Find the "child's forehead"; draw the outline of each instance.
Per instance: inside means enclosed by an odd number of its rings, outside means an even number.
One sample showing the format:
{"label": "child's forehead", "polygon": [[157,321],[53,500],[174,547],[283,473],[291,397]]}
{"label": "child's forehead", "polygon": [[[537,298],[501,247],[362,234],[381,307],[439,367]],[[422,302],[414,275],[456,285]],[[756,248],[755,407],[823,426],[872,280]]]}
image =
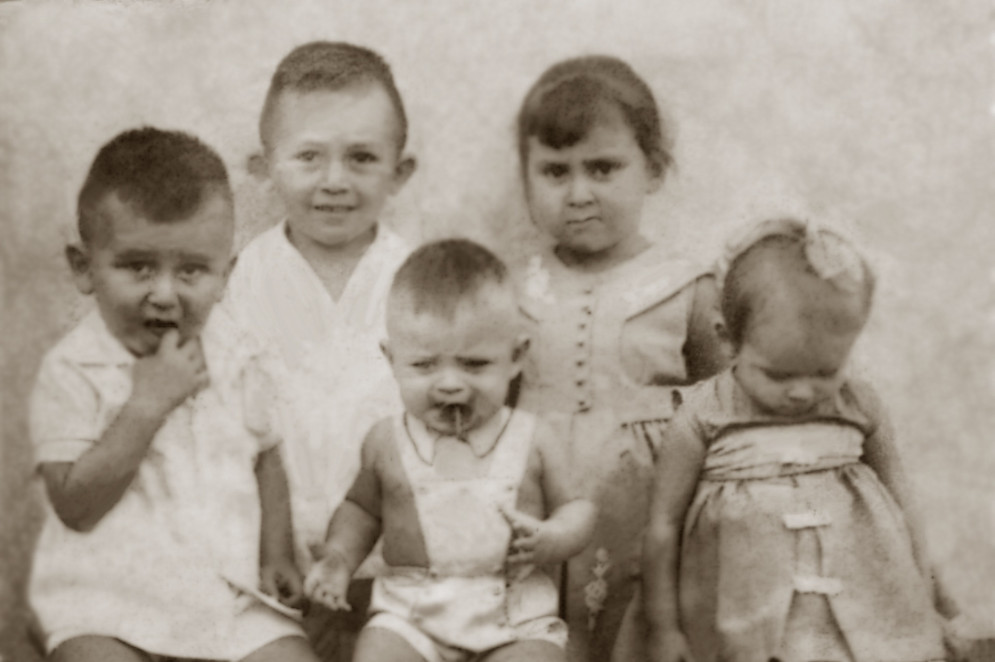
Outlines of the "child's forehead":
{"label": "child's forehead", "polygon": [[335,130],[339,133],[348,136],[352,134],[358,139],[367,139],[377,134],[386,139],[399,142],[402,131],[402,121],[399,111],[384,85],[376,80],[361,80],[337,88],[299,89],[285,89],[279,93],[267,129],[267,142],[277,142],[299,132]]}
{"label": "child's forehead", "polygon": [[234,232],[234,213],[232,200],[221,191],[205,191],[202,200],[193,212],[180,218],[163,221],[152,218],[137,205],[126,201],[118,191],[111,191],[102,198],[94,210],[90,244],[91,248],[112,247],[120,249],[129,247],[168,248],[172,245],[183,244],[195,247],[199,244],[210,244],[213,249],[225,243],[231,244]]}
{"label": "child's forehead", "polygon": [[488,341],[515,337],[520,326],[517,307],[498,292],[492,292],[493,296],[473,296],[454,302],[452,306],[436,309],[416,309],[412,297],[403,294],[392,298],[389,305],[388,332],[392,337],[404,337],[412,339],[426,340],[444,337],[469,341]]}
{"label": "child's forehead", "polygon": [[528,137],[529,152],[539,157],[562,155],[574,152],[612,152],[629,147],[639,149],[635,133],[624,117],[621,111],[616,105],[604,101],[605,109],[591,117],[589,122],[571,127],[562,127],[558,130],[536,133]]}

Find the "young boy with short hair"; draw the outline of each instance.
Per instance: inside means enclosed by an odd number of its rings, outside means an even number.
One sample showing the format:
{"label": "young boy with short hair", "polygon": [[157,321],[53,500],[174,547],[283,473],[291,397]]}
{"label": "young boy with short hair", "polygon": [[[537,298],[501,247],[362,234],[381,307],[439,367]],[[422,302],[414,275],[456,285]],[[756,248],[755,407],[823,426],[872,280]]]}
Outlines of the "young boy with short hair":
{"label": "young boy with short hair", "polygon": [[260,357],[243,344],[232,344],[232,326],[211,312],[223,289],[232,262],[233,200],[224,164],[210,148],[185,133],[145,128],[120,133],[99,151],[80,193],[78,207],[80,242],[66,248],[77,289],[96,298],[96,307],[45,356],[31,400],[31,427],[39,473],[47,489],[44,524],[35,555],[28,593],[52,660],[139,661],[177,657],[259,662],[283,660],[315,661],[299,625],[256,587],[292,603],[300,597],[300,578],[294,565],[287,487],[278,446],[266,415],[272,395]]}
{"label": "young boy with short hair", "polygon": [[359,446],[370,424],[400,406],[388,367],[376,344],[383,335],[385,297],[393,274],[411,250],[403,239],[378,222],[385,205],[415,171],[416,161],[405,153],[408,119],[388,64],[368,48],[346,43],[318,41],[298,46],[278,64],[258,123],[266,173],[285,209],[285,219],[250,242],[240,254],[229,283],[224,306],[253,337],[276,351],[284,365],[279,391],[285,429],[283,450],[291,485],[299,562],[306,567],[311,563],[310,548],[321,545],[328,520],[344,496],[359,467]]}
{"label": "young boy with short hair", "polygon": [[323,558],[311,569],[304,586],[309,597],[334,609],[349,609],[346,592],[350,577],[382,533],[387,572],[375,579],[369,622],[358,638],[354,660],[459,660],[497,658],[504,660],[565,660],[566,625],[557,617],[559,592],[543,567],[561,562],[585,548],[593,529],[595,509],[571,483],[562,445],[533,414],[504,407],[510,382],[520,373],[527,345],[512,284],[504,264],[486,249],[467,240],[448,240],[427,245],[414,252],[398,271],[387,301],[387,338],[384,344],[406,411],[376,423],[363,442],[361,471],[331,521]]}

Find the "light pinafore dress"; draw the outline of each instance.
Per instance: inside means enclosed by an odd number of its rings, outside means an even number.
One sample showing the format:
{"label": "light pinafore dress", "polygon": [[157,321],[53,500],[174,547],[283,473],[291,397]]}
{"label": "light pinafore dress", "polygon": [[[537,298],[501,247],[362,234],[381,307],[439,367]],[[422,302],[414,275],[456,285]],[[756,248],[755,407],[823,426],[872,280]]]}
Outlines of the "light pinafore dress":
{"label": "light pinafore dress", "polygon": [[654,461],[663,429],[680,400],[679,386],[688,379],[683,351],[693,304],[695,280],[705,273],[693,263],[663,259],[651,249],[606,273],[584,274],[568,269],[553,256],[535,257],[529,265],[524,282],[524,312],[534,323],[529,365],[526,369],[520,407],[541,413],[568,445],[574,478],[600,510],[593,542],[579,555],[568,561],[564,583],[565,615],[570,630],[569,651],[570,660],[607,660],[625,608],[633,593],[638,574],[641,539],[647,516]]}
{"label": "light pinafore dress", "polygon": [[686,516],[680,566],[681,624],[697,662],[749,662],[827,660],[874,662],[935,660],[944,657],[940,619],[933,609],[930,587],[913,557],[911,539],[901,509],[870,467],[860,461],[865,438],[878,430],[874,404],[846,385],[837,401],[805,423],[780,424],[752,414],[729,371],[696,389],[671,427],[671,434],[697,434],[708,447],[698,489]]}
{"label": "light pinafore dress", "polygon": [[514,509],[528,460],[536,421],[529,412],[512,412],[496,444],[483,459],[482,470],[476,475],[453,476],[445,470],[446,456],[467,451],[466,443],[450,437],[436,439],[435,457],[423,455],[413,442],[403,415],[395,418],[394,437],[412,492],[430,567],[389,567],[387,573],[375,579],[370,611],[373,616],[369,625],[389,627],[389,620],[377,618],[384,614],[402,618],[447,648],[477,653],[525,638],[565,639],[564,624],[556,617],[558,596],[555,584],[542,570],[529,566],[509,568],[505,565],[512,531],[498,508]]}

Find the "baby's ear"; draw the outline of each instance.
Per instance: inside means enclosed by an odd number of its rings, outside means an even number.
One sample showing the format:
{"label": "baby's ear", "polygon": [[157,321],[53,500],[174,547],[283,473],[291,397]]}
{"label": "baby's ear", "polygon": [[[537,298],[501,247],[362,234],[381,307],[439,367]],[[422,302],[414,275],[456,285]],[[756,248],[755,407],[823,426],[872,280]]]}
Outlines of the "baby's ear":
{"label": "baby's ear", "polygon": [[403,153],[395,168],[394,179],[393,193],[397,193],[405,184],[417,168],[417,161],[415,157]]}
{"label": "baby's ear", "polygon": [[247,158],[246,165],[247,170],[252,177],[258,180],[262,180],[268,178],[268,166],[267,159],[264,153],[260,151],[255,151]]}
{"label": "baby's ear", "polygon": [[65,254],[72,273],[74,282],[78,290],[83,294],[88,295],[93,293],[93,284],[90,269],[91,260],[87,248],[81,244],[68,244],[65,250]]}

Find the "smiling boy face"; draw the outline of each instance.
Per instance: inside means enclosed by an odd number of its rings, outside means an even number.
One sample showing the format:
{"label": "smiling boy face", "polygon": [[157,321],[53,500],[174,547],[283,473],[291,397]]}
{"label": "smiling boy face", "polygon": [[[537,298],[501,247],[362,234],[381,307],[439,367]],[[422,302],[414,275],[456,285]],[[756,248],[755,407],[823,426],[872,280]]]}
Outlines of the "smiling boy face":
{"label": "smiling boy face", "polygon": [[193,214],[184,219],[167,222],[152,222],[113,192],[105,197],[96,211],[100,219],[90,240],[85,245],[70,247],[68,252],[76,283],[81,292],[94,295],[101,315],[110,331],[131,353],[141,357],[155,352],[165,331],[177,328],[183,341],[198,336],[213,306],[221,297],[230,267],[234,224],[232,205],[228,197],[218,190],[207,195]]}
{"label": "smiling boy face", "polygon": [[401,188],[414,168],[414,160],[401,156],[401,129],[393,102],[381,85],[374,83],[357,83],[338,90],[323,90],[304,92],[286,91],[278,99],[266,136],[268,165],[271,179],[286,208],[291,238],[296,244],[307,243],[319,248],[339,247],[369,235],[375,227],[386,200]]}

